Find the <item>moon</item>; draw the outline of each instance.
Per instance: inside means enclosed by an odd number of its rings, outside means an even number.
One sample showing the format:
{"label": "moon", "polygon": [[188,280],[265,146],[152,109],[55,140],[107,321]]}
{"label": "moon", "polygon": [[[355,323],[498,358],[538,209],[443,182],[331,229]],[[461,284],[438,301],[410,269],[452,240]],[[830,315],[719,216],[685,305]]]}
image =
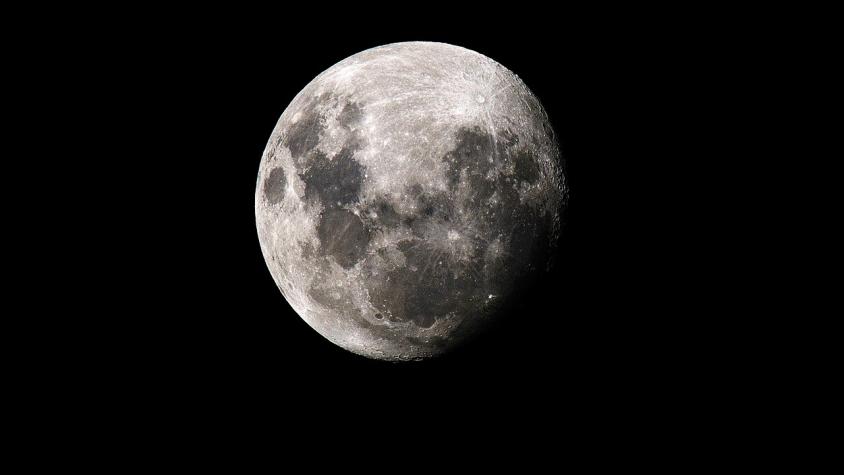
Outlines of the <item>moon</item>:
{"label": "moon", "polygon": [[308,84],[285,109],[272,134],[260,162],[255,198],[257,234],[268,269],[287,302],[310,327],[340,347],[366,357],[394,361],[420,360],[444,354],[481,332],[535,278],[550,269],[560,232],[567,191],[558,145],[543,106],[516,75],[492,59],[465,48],[442,43],[410,42],[385,45],[360,52],[330,67]]}

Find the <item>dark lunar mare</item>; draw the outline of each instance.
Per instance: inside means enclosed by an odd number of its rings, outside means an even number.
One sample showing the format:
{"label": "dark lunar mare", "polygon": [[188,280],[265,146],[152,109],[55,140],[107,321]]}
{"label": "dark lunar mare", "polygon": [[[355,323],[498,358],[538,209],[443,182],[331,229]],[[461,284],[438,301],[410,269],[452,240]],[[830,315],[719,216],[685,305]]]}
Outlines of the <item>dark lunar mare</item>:
{"label": "dark lunar mare", "polygon": [[326,208],[336,208],[351,204],[358,201],[363,178],[363,168],[352,156],[357,149],[356,145],[350,144],[343,147],[339,153],[330,159],[320,152],[316,152],[313,163],[301,176],[305,184],[305,196],[308,201],[317,206],[321,204]]}
{"label": "dark lunar mare", "polygon": [[317,234],[321,243],[323,255],[332,256],[342,267],[347,269],[353,267],[364,255],[370,239],[369,229],[365,228],[360,218],[348,210],[332,208],[327,208],[322,214],[317,226]]}
{"label": "dark lunar mare", "polygon": [[462,314],[475,308],[483,291],[478,289],[479,279],[468,269],[462,268],[445,253],[438,253],[429,247],[425,241],[414,239],[399,242],[398,248],[406,258],[406,266],[397,268],[380,277],[373,275],[366,282],[372,304],[387,315],[391,321],[411,321],[420,327],[426,328],[432,326],[437,317],[443,317],[451,313]]}
{"label": "dark lunar mare", "polygon": [[285,135],[280,138],[281,144],[287,147],[297,164],[310,152],[316,148],[320,140],[320,135],[325,128],[325,118],[320,114],[316,108],[325,98],[325,94],[310,101],[300,112],[301,115],[298,121],[290,125]]}
{"label": "dark lunar mare", "polygon": [[264,183],[264,193],[268,202],[272,204],[277,204],[282,200],[286,187],[286,178],[284,170],[281,166],[272,170],[269,174]]}

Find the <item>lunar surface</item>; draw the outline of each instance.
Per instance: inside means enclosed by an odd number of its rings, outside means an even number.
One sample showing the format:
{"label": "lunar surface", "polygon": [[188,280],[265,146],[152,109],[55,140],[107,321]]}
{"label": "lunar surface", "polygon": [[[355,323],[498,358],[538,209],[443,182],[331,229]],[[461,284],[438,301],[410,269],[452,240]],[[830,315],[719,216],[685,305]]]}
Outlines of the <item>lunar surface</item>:
{"label": "lunar surface", "polygon": [[533,279],[549,269],[560,232],[560,216],[567,190],[556,141],[543,107],[517,76],[491,59],[470,50],[442,43],[413,42],[392,44],[363,51],[332,66],[307,85],[284,111],[270,138],[260,163],[255,200],[258,237],[268,268],[287,302],[311,327],[332,342],[352,352],[372,358],[396,361],[423,359],[448,352],[483,329]]}

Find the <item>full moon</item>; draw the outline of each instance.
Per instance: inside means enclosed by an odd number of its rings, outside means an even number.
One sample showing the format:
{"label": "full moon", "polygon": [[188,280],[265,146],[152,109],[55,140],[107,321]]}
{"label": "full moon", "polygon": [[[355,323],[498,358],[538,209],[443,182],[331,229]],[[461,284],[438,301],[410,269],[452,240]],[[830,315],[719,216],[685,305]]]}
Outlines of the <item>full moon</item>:
{"label": "full moon", "polygon": [[355,54],[322,72],[297,95],[283,113],[268,142],[259,167],[255,203],[257,231],[265,261],[282,295],[303,320],[321,335],[342,348],[367,357],[395,361],[418,360],[444,354],[479,333],[538,276],[550,269],[560,230],[567,189],[555,136],[542,105],[515,74],[486,56],[464,48],[441,43],[409,42],[384,45]]}

